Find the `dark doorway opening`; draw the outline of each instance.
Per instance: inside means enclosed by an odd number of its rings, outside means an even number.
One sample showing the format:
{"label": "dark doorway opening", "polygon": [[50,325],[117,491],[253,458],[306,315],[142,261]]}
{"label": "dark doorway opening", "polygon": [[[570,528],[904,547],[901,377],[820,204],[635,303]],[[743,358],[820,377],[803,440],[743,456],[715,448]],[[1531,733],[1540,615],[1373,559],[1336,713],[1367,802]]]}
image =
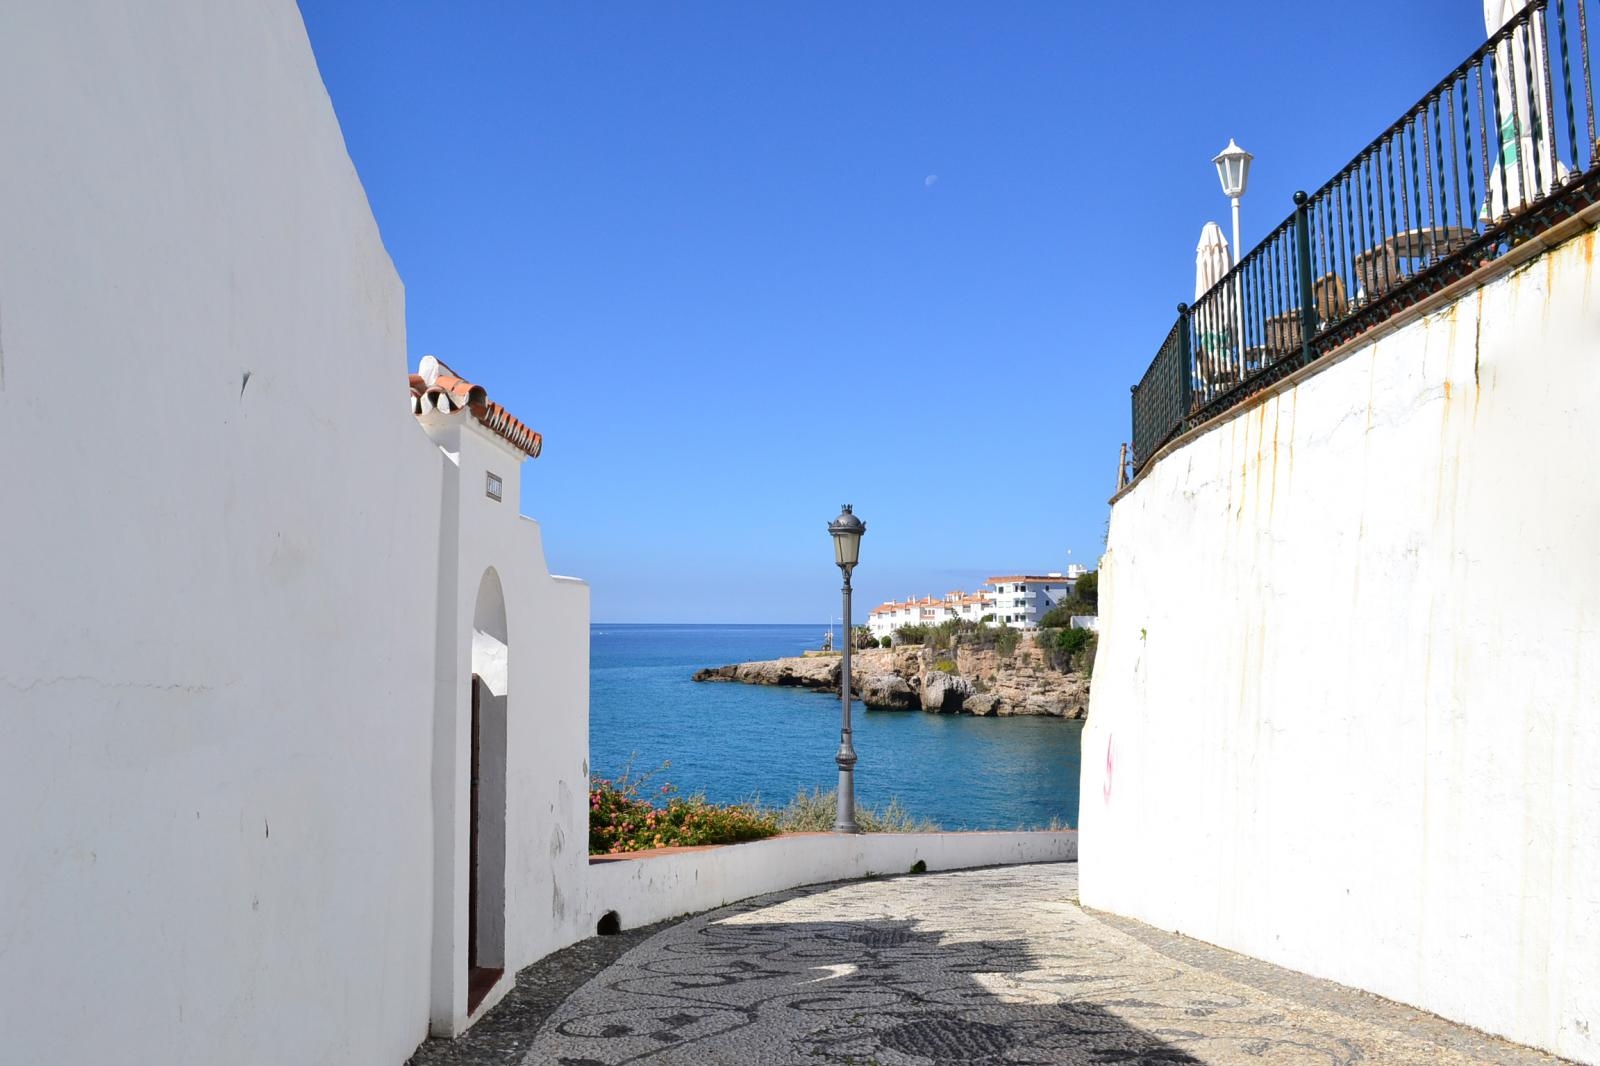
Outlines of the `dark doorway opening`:
{"label": "dark doorway opening", "polygon": [[469,807],[468,910],[468,1014],[474,1012],[503,973],[503,968],[483,965],[480,956],[480,856],[483,768],[481,695],[484,683],[475,673],[471,681],[471,730]]}

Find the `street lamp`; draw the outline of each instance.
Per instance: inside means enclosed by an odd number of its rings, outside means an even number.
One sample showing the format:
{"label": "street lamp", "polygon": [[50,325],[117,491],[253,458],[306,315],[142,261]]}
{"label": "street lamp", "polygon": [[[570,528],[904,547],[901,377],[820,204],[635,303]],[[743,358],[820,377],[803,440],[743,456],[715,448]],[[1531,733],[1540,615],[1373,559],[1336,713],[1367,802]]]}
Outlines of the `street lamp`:
{"label": "street lamp", "polygon": [[[1213,160],[1224,194],[1231,199],[1233,234],[1232,260],[1236,269],[1243,257],[1240,242],[1240,199],[1245,193],[1253,155],[1237,145],[1231,137],[1229,143]],[[1242,296],[1236,283],[1235,329],[1238,347],[1238,371],[1242,380],[1244,372],[1244,339],[1242,335]]]}
{"label": "street lamp", "polygon": [[843,573],[843,654],[841,666],[842,729],[840,746],[836,759],[839,770],[835,832],[855,834],[858,830],[854,815],[853,770],[857,760],[852,741],[851,716],[851,655],[853,640],[851,620],[851,574],[859,559],[860,540],[866,530],[866,524],[853,514],[851,505],[845,504],[841,513],[827,528],[834,541],[836,561]]}

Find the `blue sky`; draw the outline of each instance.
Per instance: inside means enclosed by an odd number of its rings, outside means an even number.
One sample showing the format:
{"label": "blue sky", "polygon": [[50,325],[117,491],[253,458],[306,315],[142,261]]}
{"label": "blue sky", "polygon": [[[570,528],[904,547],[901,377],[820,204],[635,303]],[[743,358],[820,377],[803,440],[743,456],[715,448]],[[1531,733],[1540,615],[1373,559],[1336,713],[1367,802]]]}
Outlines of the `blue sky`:
{"label": "blue sky", "polygon": [[541,521],[551,569],[591,581],[595,621],[812,622],[838,614],[838,579],[824,526],[847,500],[870,525],[856,577],[858,617],[880,600],[974,585],[990,574],[1094,563],[1102,547],[1119,443],[1129,438],[1129,392],[1193,288],[1195,242],[1207,219],[1230,225],[1210,159],[1232,136],[1257,156],[1243,208],[1247,247],[1289,214],[1294,189],[1317,187],[1486,37],[1478,2],[1347,0],[1343,5],[988,3],[565,3],[300,0],[317,60],[406,295],[410,361],[435,353],[545,435],[545,455],[524,467],[523,510]]}

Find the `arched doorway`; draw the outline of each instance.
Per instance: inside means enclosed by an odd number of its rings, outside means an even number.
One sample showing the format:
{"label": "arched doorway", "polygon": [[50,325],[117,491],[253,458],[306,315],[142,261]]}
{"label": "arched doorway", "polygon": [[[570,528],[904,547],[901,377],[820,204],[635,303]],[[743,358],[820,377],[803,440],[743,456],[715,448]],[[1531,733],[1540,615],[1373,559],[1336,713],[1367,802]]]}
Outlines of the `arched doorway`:
{"label": "arched doorway", "polygon": [[508,640],[504,598],[498,574],[490,567],[481,578],[474,609],[469,687],[470,723],[469,826],[467,914],[467,1008],[470,1015],[503,974],[505,962],[505,870],[506,864]]}

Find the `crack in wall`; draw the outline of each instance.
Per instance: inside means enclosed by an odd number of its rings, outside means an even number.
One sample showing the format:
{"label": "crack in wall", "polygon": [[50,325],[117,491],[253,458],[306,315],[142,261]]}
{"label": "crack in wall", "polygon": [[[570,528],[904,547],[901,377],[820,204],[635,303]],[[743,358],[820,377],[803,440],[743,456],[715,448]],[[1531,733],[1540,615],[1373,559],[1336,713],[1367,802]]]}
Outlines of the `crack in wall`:
{"label": "crack in wall", "polygon": [[[89,684],[106,689],[137,689],[153,691],[179,691],[194,694],[202,694],[216,691],[217,686],[197,683],[122,680],[118,681],[107,680],[87,675],[62,675],[35,678],[25,682],[19,679],[0,676],[0,683],[18,693],[28,693],[35,689],[70,684]],[[230,687],[235,683],[229,682],[224,687]]]}

